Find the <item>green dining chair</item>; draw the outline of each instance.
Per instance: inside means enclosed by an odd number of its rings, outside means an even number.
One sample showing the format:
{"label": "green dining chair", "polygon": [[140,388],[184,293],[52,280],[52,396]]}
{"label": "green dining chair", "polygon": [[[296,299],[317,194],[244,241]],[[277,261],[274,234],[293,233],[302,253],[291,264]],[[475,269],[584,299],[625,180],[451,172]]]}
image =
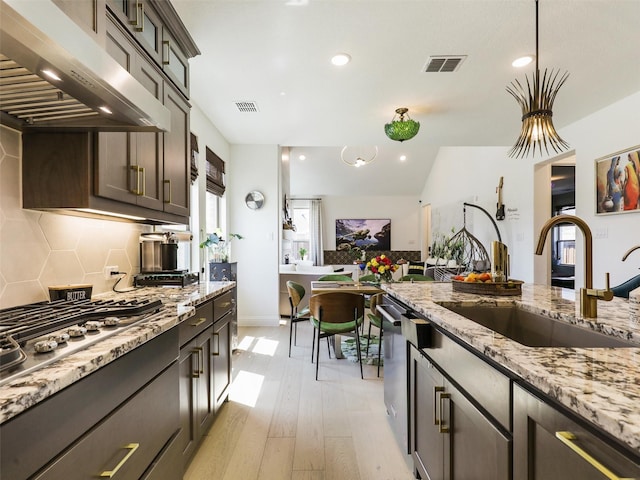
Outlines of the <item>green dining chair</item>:
{"label": "green dining chair", "polygon": [[407,282],[426,282],[433,281],[435,280],[431,277],[419,274],[409,274],[402,277],[400,281]]}
{"label": "green dining chair", "polygon": [[361,294],[345,292],[329,292],[310,296],[310,320],[314,328],[313,335],[312,360],[315,351],[316,375],[316,380],[318,379],[320,338],[331,337],[336,335],[351,334],[355,336],[358,361],[360,365],[361,378],[363,378],[362,358],[361,354],[359,328],[364,321],[364,299]]}
{"label": "green dining chair", "polygon": [[365,357],[368,357],[371,335],[371,329],[372,325],[379,329],[378,361],[377,364],[377,375],[379,378],[380,370],[380,365],[383,335],[383,324],[381,315],[378,314],[377,310],[377,306],[382,300],[383,293],[379,293],[372,296],[370,300],[370,313],[367,314],[369,321]]}
{"label": "green dining chair", "polygon": [[337,274],[328,274],[322,276],[318,278],[318,281],[337,281],[352,282],[354,281],[352,277],[347,275]]}
{"label": "green dining chair", "polygon": [[358,279],[358,281],[363,282],[375,282],[376,280],[376,278],[374,274],[368,274],[366,275],[360,276]]}
{"label": "green dining chair", "polygon": [[305,321],[309,319],[310,310],[308,306],[300,307],[301,302],[304,297],[306,292],[302,284],[292,281],[287,281],[286,284],[291,308],[290,321],[289,355],[289,358],[291,356],[292,336],[294,346],[297,340],[297,323],[301,321]]}

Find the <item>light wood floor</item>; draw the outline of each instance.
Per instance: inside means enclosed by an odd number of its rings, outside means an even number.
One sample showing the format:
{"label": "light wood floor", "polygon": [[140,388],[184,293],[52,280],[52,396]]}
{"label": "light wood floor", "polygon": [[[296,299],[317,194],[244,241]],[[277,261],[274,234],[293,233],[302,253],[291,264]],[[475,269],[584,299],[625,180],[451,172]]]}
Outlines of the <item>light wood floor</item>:
{"label": "light wood floor", "polygon": [[413,479],[388,424],[383,398],[383,379],[376,376],[376,367],[364,365],[364,380],[360,379],[358,364],[345,359],[328,358],[325,339],[321,344],[319,381],[315,381],[315,364],[311,363],[311,325],[302,321],[298,326],[298,345],[292,348],[292,357],[288,357],[288,325],[269,328],[239,328],[240,347],[234,355],[234,380],[229,401],[223,407],[184,476],[184,480],[406,480]]}

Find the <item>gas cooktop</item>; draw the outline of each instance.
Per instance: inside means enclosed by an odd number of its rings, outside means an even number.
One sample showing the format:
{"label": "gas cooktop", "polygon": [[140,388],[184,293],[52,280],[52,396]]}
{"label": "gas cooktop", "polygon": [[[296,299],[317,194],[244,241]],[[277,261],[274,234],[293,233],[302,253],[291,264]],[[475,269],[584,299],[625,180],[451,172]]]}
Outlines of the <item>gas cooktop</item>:
{"label": "gas cooktop", "polygon": [[36,303],[0,310],[0,385],[75,352],[150,319],[151,315],[161,310],[163,304],[159,299],[144,299],[140,300],[61,301]]}

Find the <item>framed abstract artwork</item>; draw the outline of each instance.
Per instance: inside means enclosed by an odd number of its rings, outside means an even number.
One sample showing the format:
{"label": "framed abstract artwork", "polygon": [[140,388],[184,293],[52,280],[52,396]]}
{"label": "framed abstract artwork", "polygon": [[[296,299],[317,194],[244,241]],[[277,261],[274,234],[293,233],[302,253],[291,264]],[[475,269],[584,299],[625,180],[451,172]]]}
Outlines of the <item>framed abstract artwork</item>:
{"label": "framed abstract artwork", "polygon": [[635,212],[640,212],[640,144],[632,148],[602,157],[595,161],[596,193],[596,214],[611,214]]}
{"label": "framed abstract artwork", "polygon": [[391,219],[336,219],[336,250],[348,250],[357,247],[363,250],[391,250]]}

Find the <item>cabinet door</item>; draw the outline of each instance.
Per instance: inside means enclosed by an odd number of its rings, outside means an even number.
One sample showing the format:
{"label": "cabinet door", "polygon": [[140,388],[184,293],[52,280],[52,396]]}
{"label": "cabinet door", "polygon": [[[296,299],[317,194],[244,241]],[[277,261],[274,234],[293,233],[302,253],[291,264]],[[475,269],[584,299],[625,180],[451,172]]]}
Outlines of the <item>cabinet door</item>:
{"label": "cabinet door", "polygon": [[172,81],[178,89],[187,97],[189,97],[189,72],[188,59],[169,32],[167,28],[163,28],[162,55],[162,63],[164,72]]}
{"label": "cabinet door", "polygon": [[213,420],[214,409],[213,394],[213,373],[211,360],[213,353],[213,329],[211,327],[196,338],[196,343],[195,347],[196,353],[197,363],[195,371],[199,371],[199,375],[196,379],[196,405],[194,413],[194,419],[196,423],[197,434],[199,438],[206,433]]}
{"label": "cabinet door", "polygon": [[228,396],[228,390],[231,383],[232,368],[231,365],[231,321],[232,313],[230,312],[225,317],[214,324],[213,337],[213,351],[212,355],[213,365],[213,387],[215,411],[217,411],[224,402]]}
{"label": "cabinet door", "polygon": [[[599,438],[593,432],[537,397],[516,386],[514,392],[514,480],[527,480],[557,478],[573,478],[583,480],[603,480],[607,478],[640,478],[640,466],[636,455],[635,460],[613,447],[613,443]],[[613,476],[606,476],[599,467],[608,470]]]}
{"label": "cabinet door", "polygon": [[[99,132],[98,137],[98,174],[96,195],[157,210],[162,210],[161,185],[162,177],[163,133],[155,132]],[[157,98],[162,100],[164,80],[159,70],[143,58],[121,27],[109,21],[107,35],[107,52],[151,93]]]}
{"label": "cabinet door", "polygon": [[[162,163],[164,143],[164,134],[159,132],[137,132],[130,134],[135,140],[135,163],[132,168],[136,184],[133,189],[137,192],[136,201],[138,205],[157,210],[162,210]],[[164,80],[161,74],[156,67],[139,57],[133,75],[144,87],[158,99],[162,100]]]}
{"label": "cabinet door", "polygon": [[164,211],[175,214],[185,216],[189,216],[190,154],[189,150],[190,142],[189,118],[190,106],[180,93],[165,83],[165,92],[164,104],[169,110],[171,114],[171,131],[164,134],[164,179],[163,191]]}
{"label": "cabinet door", "polygon": [[[136,183],[137,172],[131,168],[135,163],[135,144],[136,138],[131,133],[119,132],[98,132],[98,139],[96,191],[96,195],[128,203],[135,204],[137,200],[137,196],[133,187]],[[134,71],[137,53],[134,47],[117,25],[108,22],[106,38],[106,50],[128,73]]]}
{"label": "cabinet door", "polygon": [[446,478],[444,468],[444,434],[440,432],[440,426],[441,413],[439,409],[439,395],[444,392],[444,378],[424,356],[416,348],[410,347],[410,422],[412,435],[411,446],[415,469],[421,479],[440,480]]}
{"label": "cabinet door", "polygon": [[180,423],[181,429],[177,441],[183,457],[183,464],[186,465],[196,449],[198,441],[197,430],[195,426],[194,418],[196,406],[196,393],[195,384],[199,374],[196,370],[197,365],[195,345],[196,344],[195,339],[182,347],[180,351],[179,364],[179,387],[180,409]]}
{"label": "cabinet door", "polygon": [[[506,433],[502,433],[483,413],[458,390],[450,384],[446,384],[444,392],[438,396],[439,409],[444,431],[448,431],[445,435],[445,478],[462,480],[467,479],[506,480],[511,479],[511,439]],[[552,476],[545,478],[560,478]]]}
{"label": "cabinet door", "polygon": [[78,25],[101,45],[103,44],[105,24],[106,19],[105,12],[105,0],[87,0],[83,1],[73,0],[54,0],[54,3],[63,11]]}
{"label": "cabinet door", "polygon": [[148,0],[139,0],[136,2],[138,11],[137,18],[138,24],[133,28],[135,38],[156,63],[160,64],[162,59],[162,38],[163,24],[158,15]]}

